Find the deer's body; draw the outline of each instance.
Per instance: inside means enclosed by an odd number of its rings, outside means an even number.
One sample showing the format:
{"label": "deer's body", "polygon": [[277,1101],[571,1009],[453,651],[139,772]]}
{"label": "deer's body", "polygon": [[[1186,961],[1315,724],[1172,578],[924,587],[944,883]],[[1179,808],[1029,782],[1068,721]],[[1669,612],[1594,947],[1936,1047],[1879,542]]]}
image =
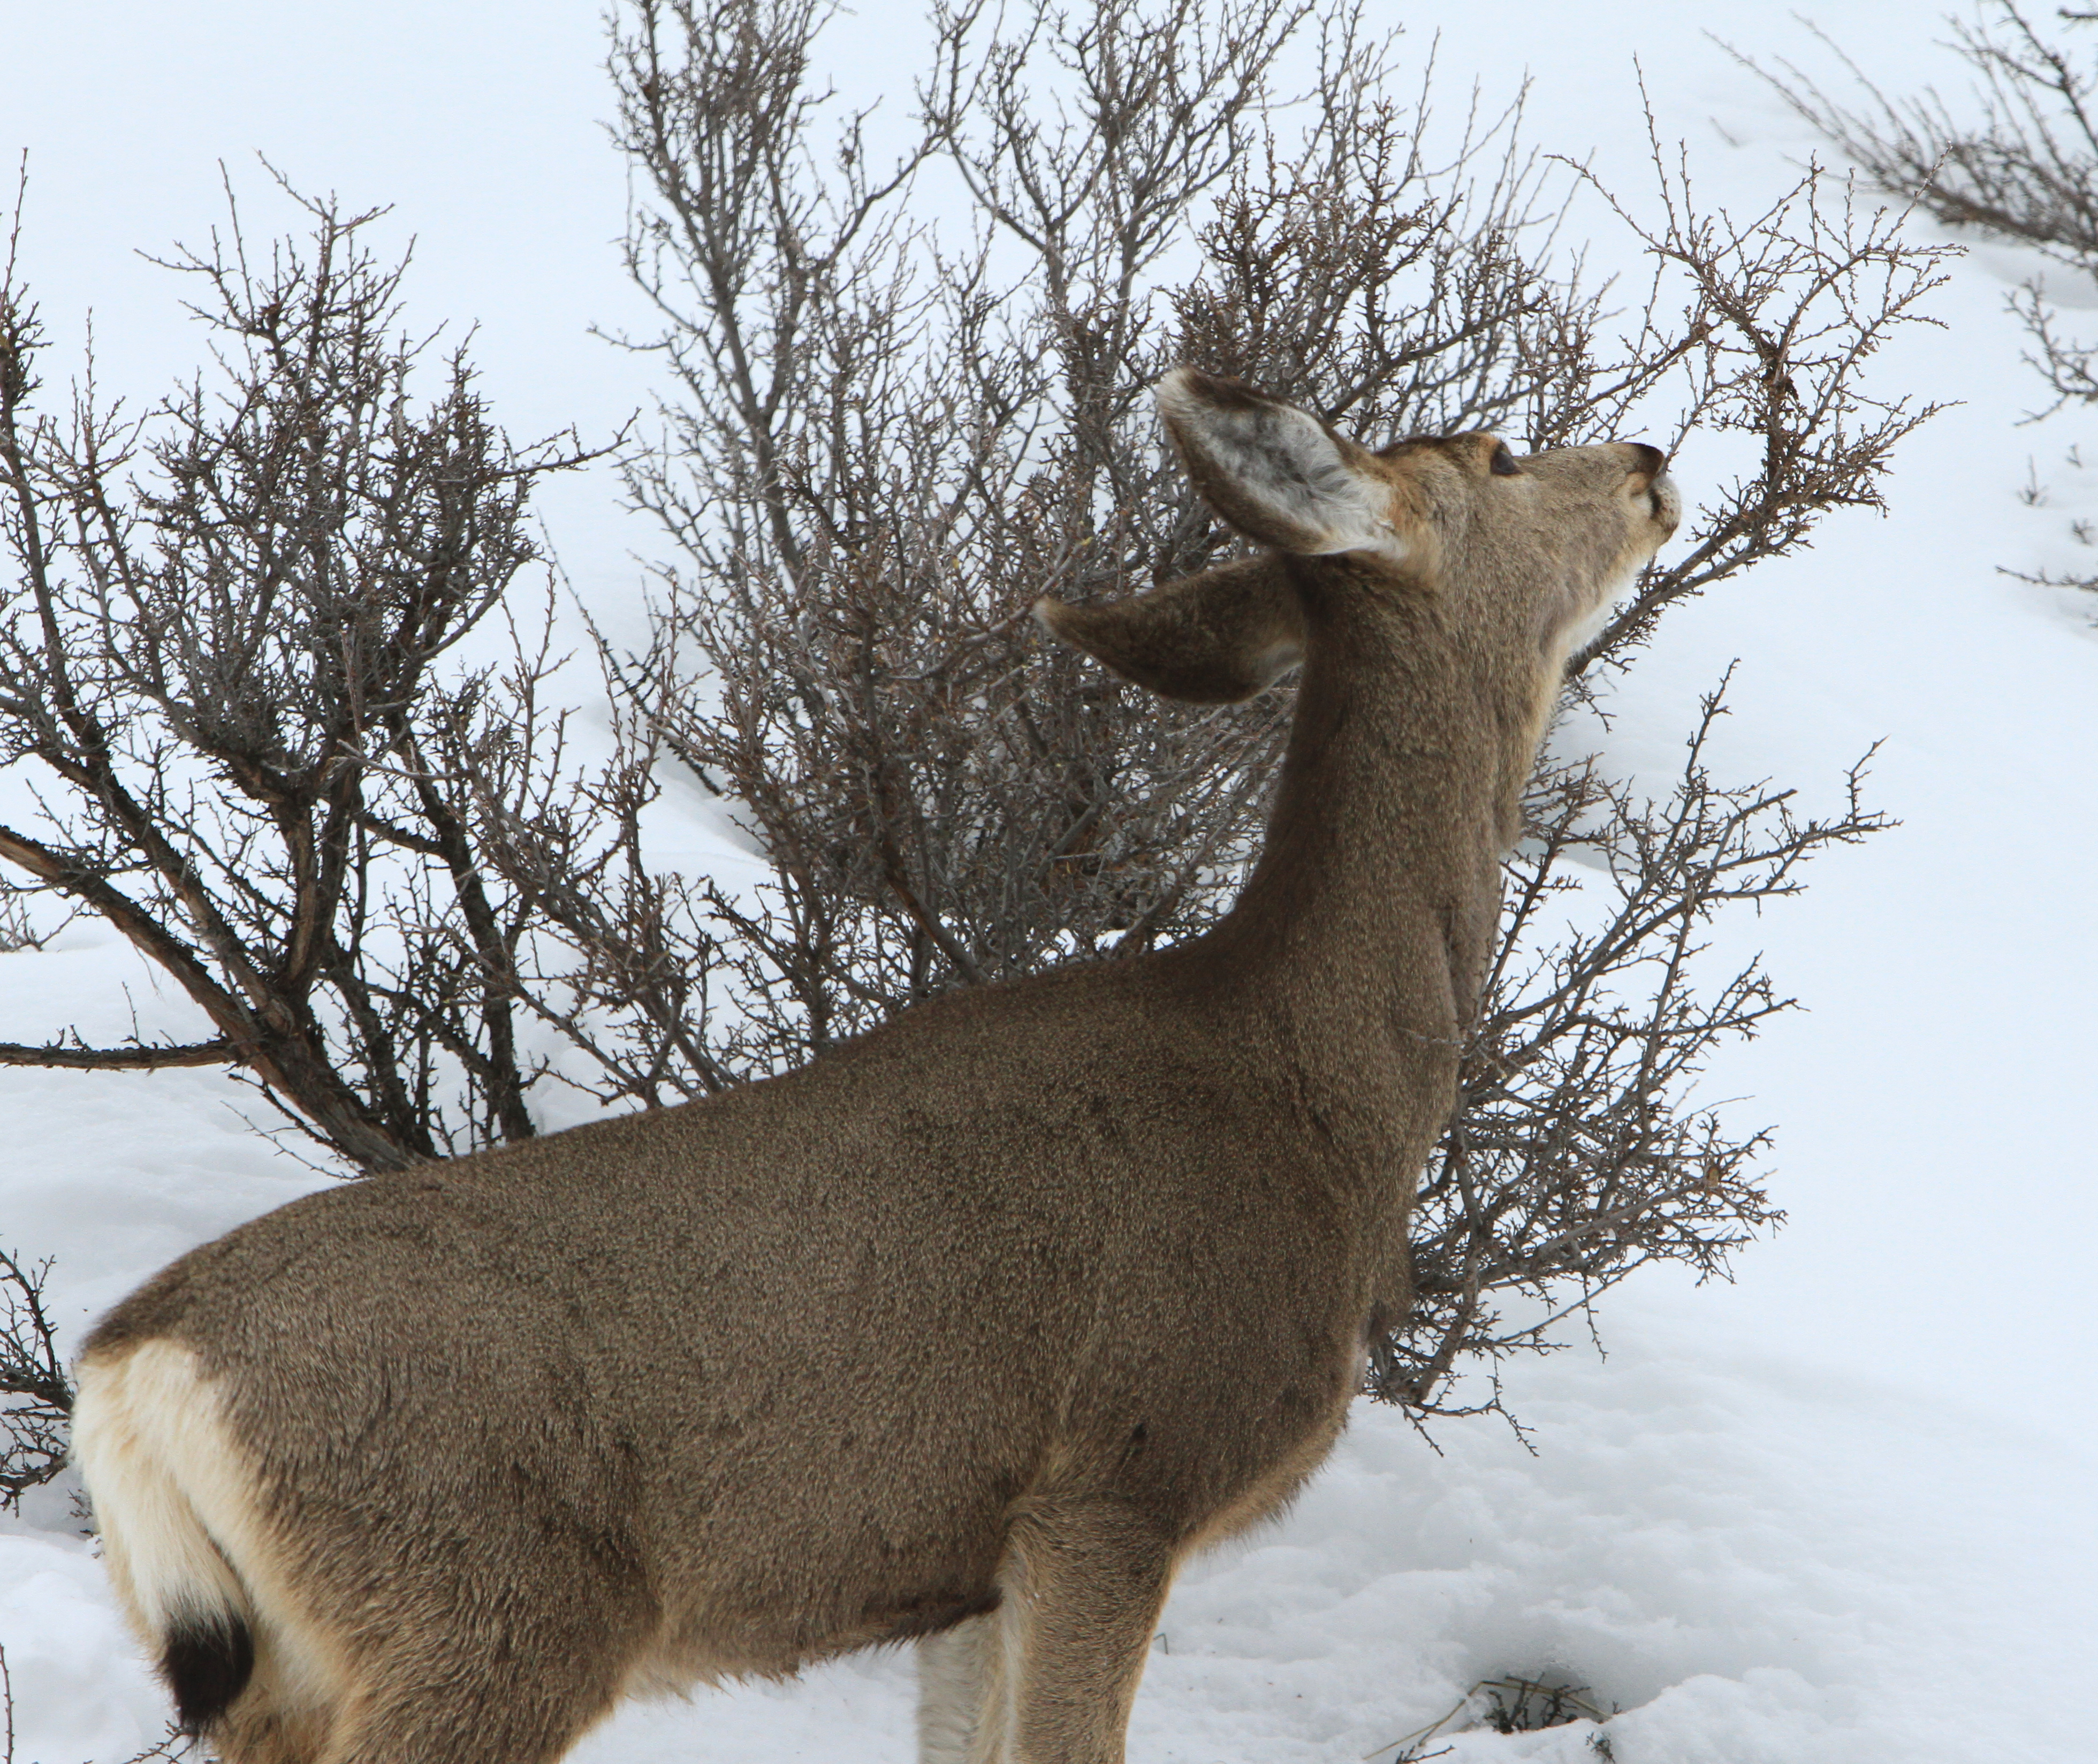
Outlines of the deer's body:
{"label": "deer's body", "polygon": [[[922,1753],[937,1764],[1113,1764],[1153,1621],[1179,1560],[1283,1503],[1330,1449],[1358,1384],[1367,1336],[1406,1304],[1405,1224],[1415,1178],[1445,1119],[1495,919],[1499,860],[1573,630],[1674,525],[1657,454],[1627,447],[1539,457],[1525,544],[1482,546],[1470,479],[1510,479],[1471,437],[1380,462],[1243,388],[1183,373],[1161,395],[1182,452],[1220,513],[1278,550],[1116,608],[1050,609],[1046,621],[1135,678],[1186,697],[1238,697],[1301,655],[1306,674],[1266,855],[1231,915],[1181,948],[941,998],[797,1073],[698,1103],[309,1196],[185,1257],[104,1320],[84,1356],[78,1435],[117,1581],[185,1709],[235,1764],[450,1764],[553,1758],[626,1690],[799,1665],[872,1642],[923,1639]],[[1325,450],[1389,502],[1318,502]],[[1449,582],[1468,533],[1477,555],[1459,593]]]}

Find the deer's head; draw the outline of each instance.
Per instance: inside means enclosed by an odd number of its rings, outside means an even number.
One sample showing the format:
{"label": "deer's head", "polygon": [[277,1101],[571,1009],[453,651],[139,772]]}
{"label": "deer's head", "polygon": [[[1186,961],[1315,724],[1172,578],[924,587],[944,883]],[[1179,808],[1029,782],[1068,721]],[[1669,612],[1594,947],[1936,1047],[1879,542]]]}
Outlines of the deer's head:
{"label": "deer's head", "polygon": [[1660,450],[1641,443],[1613,443],[1518,456],[1490,432],[1407,440],[1372,452],[1310,413],[1238,383],[1182,366],[1161,381],[1156,394],[1166,428],[1196,488],[1223,521],[1274,555],[1217,569],[1114,606],[1082,608],[1045,600],[1037,610],[1048,628],[1130,678],[1169,696],[1219,703],[1249,696],[1302,656],[1302,614],[1274,556],[1342,562],[1361,595],[1433,596],[1452,630],[1482,650],[1521,641],[1552,674],[1606,611],[1611,599],[1676,528],[1681,504]]}
{"label": "deer's head", "polygon": [[1222,520],[1266,551],[1113,605],[1079,608],[1044,600],[1036,610],[1047,627],[1129,678],[1173,698],[1221,703],[1248,697],[1302,657],[1316,628],[1361,634],[1389,625],[1394,649],[1432,625],[1444,653],[1490,698],[1494,763],[1508,808],[1531,760],[1569,651],[1599,627],[1613,596],[1676,528],[1681,506],[1660,450],[1640,443],[1611,443],[1518,456],[1490,432],[1407,440],[1372,452],[1310,413],[1240,384],[1183,366],[1162,380],[1156,393],[1167,431],[1196,487]]}

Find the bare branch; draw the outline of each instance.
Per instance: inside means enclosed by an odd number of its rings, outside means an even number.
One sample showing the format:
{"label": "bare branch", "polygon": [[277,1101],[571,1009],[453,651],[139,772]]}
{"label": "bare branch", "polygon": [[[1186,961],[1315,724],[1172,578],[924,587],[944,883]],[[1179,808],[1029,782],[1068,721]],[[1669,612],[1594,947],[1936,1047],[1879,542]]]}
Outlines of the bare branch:
{"label": "bare branch", "polygon": [[28,1490],[54,1478],[65,1467],[65,1423],[72,1411],[72,1393],[42,1297],[50,1262],[25,1267],[13,1252],[0,1251],[0,1428],[4,1428],[5,1445],[0,1447],[0,1510],[12,1510]]}
{"label": "bare branch", "polygon": [[[538,559],[525,508],[535,480],[595,456],[565,437],[515,450],[489,423],[463,353],[441,358],[434,397],[419,403],[411,384],[428,349],[402,335],[399,266],[375,260],[362,236],[375,217],[305,201],[312,233],[256,258],[239,230],[163,260],[200,291],[191,309],[210,328],[216,367],[136,419],[97,405],[90,379],[64,423],[33,406],[41,332],[11,257],[0,304],[0,535],[16,578],[0,603],[0,760],[37,769],[48,782],[42,824],[0,828],[0,859],[116,928],[181,986],[213,1032],[181,1048],[13,1047],[7,1061],[125,1069],[224,1062],[355,1166],[384,1169],[533,1130],[523,1095],[537,1070],[519,1055],[511,1022],[515,939],[467,833],[469,792],[425,763],[433,709],[445,703],[447,656]],[[442,936],[404,936],[409,900],[441,905]]]}
{"label": "bare branch", "polygon": [[169,1068],[238,1064],[241,1058],[239,1050],[229,1041],[220,1039],[189,1045],[145,1044],[112,1048],[94,1048],[69,1041],[34,1046],[0,1042],[0,1065],[27,1066],[101,1070],[152,1070]]}

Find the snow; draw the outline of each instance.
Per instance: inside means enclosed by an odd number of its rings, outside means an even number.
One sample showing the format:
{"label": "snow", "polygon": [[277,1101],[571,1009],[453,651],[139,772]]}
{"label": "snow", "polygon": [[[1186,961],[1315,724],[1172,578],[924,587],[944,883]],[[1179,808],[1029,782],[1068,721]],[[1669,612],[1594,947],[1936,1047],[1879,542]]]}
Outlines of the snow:
{"label": "snow", "polygon": [[[1846,765],[1883,737],[1870,793],[1903,827],[1816,865],[1806,896],[1724,930],[1719,956],[1757,950],[1811,1007],[1724,1060],[1710,1090],[1781,1130],[1771,1181],[1791,1225],[1740,1259],[1738,1284],[1697,1288],[1666,1275],[1636,1281],[1604,1307],[1605,1358],[1584,1344],[1510,1376],[1535,1454],[1492,1420],[1439,1426],[1434,1452],[1395,1415],[1367,1408],[1293,1514],[1187,1573],[1164,1617],[1130,1734],[1137,1764],[1350,1764],[1445,1715],[1480,1680],[1512,1673],[1587,1686],[1622,1764],[2082,1759],[2098,1749],[2082,1687],[2098,1636],[2091,1244],[2098,1239],[2091,999],[2098,995],[2098,602],[1998,573],[2088,566],[2069,524],[2098,508],[2098,478],[2065,457],[2087,432],[2075,412],[2018,428],[2039,397],[2002,300],[2032,262],[1995,248],[1967,259],[1933,305],[1948,328],[1909,336],[1875,365],[1880,384],[1962,402],[1904,447],[1887,517],[1832,518],[1811,551],[1678,612],[1616,698],[1604,752],[1619,773],[1666,780],[1696,696],[1741,657],[1714,761],[1722,782],[1771,775],[1827,802]],[[201,233],[216,214],[217,158],[271,219],[244,156],[259,145],[304,183],[398,205],[396,236],[419,235],[415,311],[479,317],[487,389],[515,431],[607,432],[647,397],[647,369],[585,335],[635,318],[610,245],[623,201],[589,11],[542,4],[215,8],[212,30],[138,0],[110,0],[91,42],[64,8],[10,21],[11,45],[41,77],[12,94],[3,146],[34,147],[24,261],[64,348],[92,302],[105,384],[153,392],[195,352],[163,275],[125,254]],[[115,1076],[0,1071],[0,1245],[57,1258],[50,1292],[68,1333],[173,1254],[325,1179],[251,1130],[261,1101],[209,1072]],[[1532,69],[1531,139],[1581,158],[1634,201],[1647,186],[1633,58],[1643,67],[1665,140],[1687,139],[1701,198],[1754,213],[1815,144],[1705,32],[1829,74],[1828,56],[1790,15],[1694,0],[1634,14],[1591,0],[1513,10],[1424,0],[1406,10],[1414,52],[1437,32],[1445,110],[1476,74],[1490,104]],[[112,1764],[160,1735],[163,1705],[122,1630],[62,1485],[0,1524],[0,1636],[14,1679],[17,1759]],[[625,1709],[576,1754],[594,1762],[910,1755],[909,1659],[874,1653],[805,1676]],[[0,1025],[9,1035],[193,1029],[191,1014],[105,932],[81,924],[42,953],[0,955]],[[634,621],[648,533],[618,513],[603,472],[561,485],[546,515],[571,577],[601,618]],[[1963,85],[1912,0],[1846,0],[1816,20],[1891,90]],[[872,9],[837,21],[840,74],[875,92],[906,88],[910,35]],[[1590,1722],[1532,1734],[1444,1733],[1458,1762],[1593,1759]],[[685,847],[744,875],[749,858],[691,814]],[[1675,469],[1693,498],[1701,467],[1694,444]]]}

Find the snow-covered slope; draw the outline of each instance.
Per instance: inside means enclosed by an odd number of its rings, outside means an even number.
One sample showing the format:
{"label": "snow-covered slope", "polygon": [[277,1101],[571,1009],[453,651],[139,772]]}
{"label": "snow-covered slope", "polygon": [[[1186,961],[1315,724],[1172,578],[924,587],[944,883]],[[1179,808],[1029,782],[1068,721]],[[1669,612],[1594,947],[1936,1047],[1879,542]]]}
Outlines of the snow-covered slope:
{"label": "snow-covered slope", "polygon": [[[2091,1003],[2098,985],[2098,607],[1996,573],[2074,560],[2068,522],[2098,498],[2064,457],[2090,419],[2015,426],[2034,398],[2002,294],[2027,266],[1994,251],[1965,261],[1935,305],[1947,329],[1908,336],[1876,366],[1884,385],[1962,402],[1907,445],[1890,488],[1891,516],[1832,519],[1811,551],[1676,614],[1618,697],[1611,753],[1627,768],[1665,762],[1696,695],[1740,656],[1717,771],[1824,790],[1878,737],[1872,799],[1904,825],[1817,866],[1806,896],[1723,932],[1812,1007],[1726,1060],[1711,1087],[1780,1128],[1774,1189],[1793,1222],[1723,1288],[1636,1282],[1604,1309],[1606,1360],[1582,1346],[1512,1375],[1534,1456],[1492,1421],[1439,1428],[1439,1456],[1390,1413],[1369,1411],[1289,1518],[1187,1576],[1166,1615],[1131,1734],[1139,1764],[1349,1764],[1441,1717],[1481,1678],[1547,1673],[1589,1687],[1621,1764],[2083,1759],[2098,1748],[2083,1690],[2098,1641],[2091,1258],[2098,1233],[2098,1100]],[[415,310],[485,316],[478,349],[497,410],[520,432],[612,423],[643,395],[634,366],[582,334],[627,312],[613,257],[619,169],[590,125],[604,108],[586,13],[550,6],[362,7],[357,28],[229,4],[208,35],[164,9],[112,0],[90,46],[65,8],[8,23],[11,43],[45,75],[11,98],[1,147],[35,147],[25,257],[62,338],[91,299],[108,383],[151,391],[191,357],[161,278],[119,255],[208,225],[217,158],[266,147],[300,180],[399,204],[401,228],[421,235]],[[102,1077],[0,1071],[0,1245],[58,1257],[51,1291],[69,1331],[177,1251],[321,1180],[243,1124],[252,1099],[211,1073]],[[1531,138],[1595,165],[1635,202],[1646,188],[1632,58],[1640,59],[1665,137],[1688,139],[1704,199],[1756,210],[1814,144],[1704,32],[1828,70],[1828,56],[1786,13],[1698,1],[1631,12],[1593,0],[1492,8],[1424,0],[1405,14],[1416,46],[1439,29],[1446,107],[1475,72],[1491,99],[1532,70]],[[0,1526],[0,1611],[22,1764],[113,1764],[161,1731],[160,1698],[129,1648],[60,1490]],[[625,1711],[585,1747],[593,1762],[908,1755],[909,1662],[877,1655],[810,1676]],[[45,952],[0,956],[0,1032],[20,1039],[75,1021],[88,1033],[192,1026],[106,933],[81,924]],[[629,617],[647,533],[621,526],[602,477],[564,487],[547,515],[573,576],[608,617]],[[1928,11],[1902,0],[1846,0],[1818,18],[1891,90],[1960,83]],[[1590,1726],[1451,1739],[1456,1760],[1591,1759]],[[901,90],[909,59],[873,9],[840,23],[841,67]]]}

